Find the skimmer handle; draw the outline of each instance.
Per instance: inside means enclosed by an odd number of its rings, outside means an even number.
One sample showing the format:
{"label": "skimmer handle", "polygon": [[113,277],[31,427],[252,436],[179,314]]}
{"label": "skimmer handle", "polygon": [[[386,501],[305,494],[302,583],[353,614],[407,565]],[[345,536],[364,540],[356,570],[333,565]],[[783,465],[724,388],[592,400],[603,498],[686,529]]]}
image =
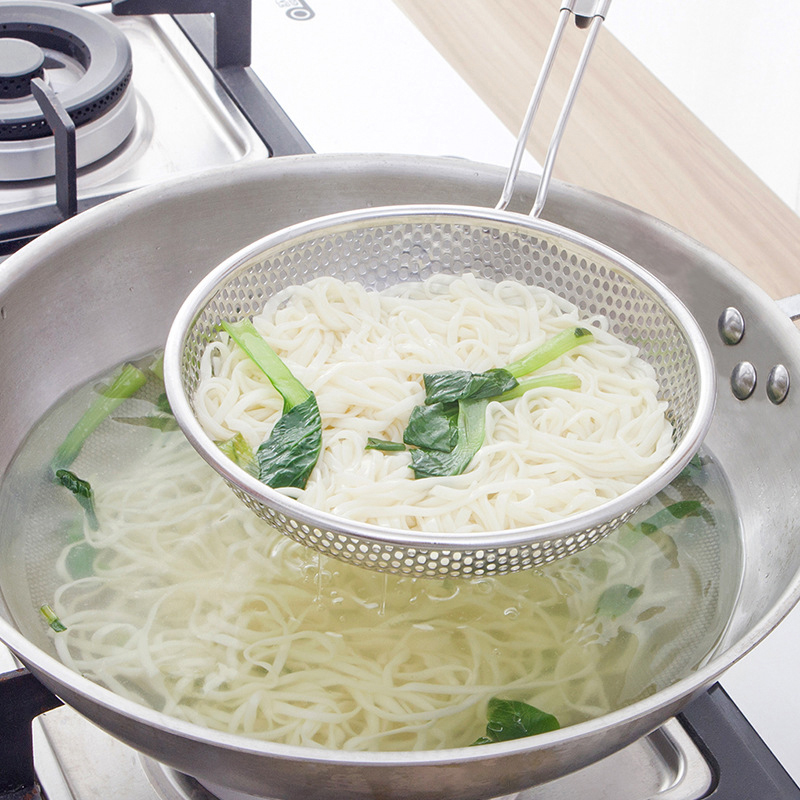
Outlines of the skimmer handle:
{"label": "skimmer handle", "polygon": [[534,204],[530,214],[538,218],[544,205],[558,148],[587,63],[602,23],[611,4],[611,0],[563,0],[555,28],[518,136],[515,150],[499,203],[495,206],[500,211],[506,208],[511,199],[532,124],[537,110],[570,14],[574,14],[578,27],[588,28],[587,37],[548,147]]}

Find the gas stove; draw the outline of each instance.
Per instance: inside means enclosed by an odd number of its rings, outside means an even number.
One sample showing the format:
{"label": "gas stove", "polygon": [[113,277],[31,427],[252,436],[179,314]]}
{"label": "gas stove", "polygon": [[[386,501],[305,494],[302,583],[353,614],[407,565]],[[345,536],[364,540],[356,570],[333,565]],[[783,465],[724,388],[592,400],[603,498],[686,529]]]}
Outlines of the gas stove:
{"label": "gas stove", "polygon": [[233,4],[228,23],[216,26],[216,41],[208,18],[132,15],[148,4],[124,1],[113,10],[108,4],[85,9],[62,2],[0,3],[0,197],[0,252],[8,253],[69,216],[119,194],[170,177],[243,161],[312,150],[249,68],[249,49],[239,45],[249,40],[249,3]]}
{"label": "gas stove", "polygon": [[[419,36],[410,50],[402,37],[369,37],[369,31],[411,27],[396,8],[387,22],[386,3],[345,2],[336,14],[319,14],[302,0],[265,0],[251,9],[249,0],[208,0],[204,4],[172,0],[116,0],[111,4],[88,0],[35,0],[35,4],[0,2],[0,220],[0,256],[6,255],[68,217],[122,193],[171,177],[248,160],[315,152],[403,152],[436,155],[452,154],[490,163],[508,163],[514,139],[434,51]],[[306,69],[309,53],[324,61],[336,58],[334,70]],[[368,69],[378,59],[391,66],[391,72]],[[359,86],[358,92],[341,92],[341,82]],[[426,77],[433,71],[442,78],[434,84]],[[251,29],[256,47],[250,52]]]}
{"label": "gas stove", "polygon": [[[0,2],[0,227],[0,255],[9,253],[69,216],[127,191],[206,168],[311,151],[406,152],[455,155],[489,163],[507,164],[514,139],[387,0],[341,0],[336,13],[312,0],[261,0],[251,11],[249,0],[119,0],[113,4],[46,2]],[[618,800],[739,800],[745,798],[800,798],[800,790],[719,684],[696,699],[681,716],[617,754],[566,777],[515,796],[519,800],[556,800],[569,797],[614,798]],[[10,673],[0,684],[0,716],[0,798],[32,797],[37,783],[48,800],[84,800],[109,796],[124,800],[243,800],[219,787],[207,787],[129,749],[48,694],[26,694],[33,680],[27,673]],[[34,715],[33,766],[22,792],[4,779],[9,769],[17,772],[29,747],[25,733]],[[337,70],[304,70],[304,57],[337,58]],[[355,53],[365,29],[392,28],[392,37],[378,37]],[[345,96],[324,83],[346,80],[362,83],[360,92]],[[20,666],[0,648],[0,673]],[[18,710],[23,742],[10,740]],[[378,59],[392,64],[392,71],[364,68]],[[334,113],[348,118],[348,126],[330,124]],[[38,15],[44,9],[55,18],[45,22]],[[55,128],[55,135],[40,135],[45,128]]]}

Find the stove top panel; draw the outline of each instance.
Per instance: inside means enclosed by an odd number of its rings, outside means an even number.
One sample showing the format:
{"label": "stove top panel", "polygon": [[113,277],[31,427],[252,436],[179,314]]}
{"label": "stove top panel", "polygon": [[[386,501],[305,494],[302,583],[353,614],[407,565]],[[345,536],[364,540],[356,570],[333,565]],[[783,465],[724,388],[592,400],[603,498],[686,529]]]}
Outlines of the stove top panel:
{"label": "stove top panel", "polygon": [[[97,13],[112,22],[125,36],[131,45],[133,65],[131,88],[135,97],[136,117],[132,131],[112,153],[80,169],[77,182],[79,199],[112,195],[150,184],[165,178],[250,159],[269,157],[269,150],[226,93],[220,89],[214,75],[174,21],[166,16],[115,17],[107,5],[86,13]],[[0,215],[52,204],[56,195],[52,179],[0,181]],[[79,158],[82,134],[80,126],[77,132]]]}

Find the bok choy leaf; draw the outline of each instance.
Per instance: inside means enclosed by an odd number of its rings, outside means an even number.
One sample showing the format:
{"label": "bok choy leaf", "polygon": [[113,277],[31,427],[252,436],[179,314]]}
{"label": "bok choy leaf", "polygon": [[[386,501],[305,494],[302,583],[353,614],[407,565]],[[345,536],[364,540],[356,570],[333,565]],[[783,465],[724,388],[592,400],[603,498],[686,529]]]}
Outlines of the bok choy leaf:
{"label": "bok choy leaf", "polygon": [[376,450],[386,452],[404,451],[407,449],[405,444],[388,440],[383,440],[373,437],[368,437],[365,449],[370,450]]}
{"label": "bok choy leaf", "polygon": [[485,410],[489,400],[505,401],[518,397],[533,388],[550,387],[574,390],[580,387],[578,376],[567,374],[554,374],[524,378],[575,347],[593,341],[593,334],[585,328],[575,327],[553,336],[523,358],[503,368],[497,368],[481,373],[458,370],[426,374],[422,377],[426,393],[425,404],[413,409],[403,439],[404,443],[413,447],[411,468],[417,478],[463,474],[483,443],[485,434]]}
{"label": "bok choy leaf", "polygon": [[560,725],[556,717],[522,701],[507,700],[494,697],[489,700],[487,711],[487,718],[486,735],[475,741],[473,745],[485,744],[512,740],[560,729]]}
{"label": "bok choy leaf", "polygon": [[604,590],[598,601],[596,609],[596,613],[601,616],[605,616],[615,618],[627,612],[632,607],[634,603],[642,594],[642,589],[623,583],[619,583],[611,586]]}
{"label": "bok choy leaf", "polygon": [[235,463],[254,477],[258,478],[259,471],[254,452],[241,433],[238,433],[230,439],[215,442],[219,449]]}
{"label": "bok choy leaf", "polygon": [[425,403],[429,405],[436,403],[450,403],[458,400],[496,398],[516,388],[519,384],[519,379],[539,369],[579,345],[593,341],[593,335],[588,329],[576,327],[561,332],[546,341],[523,358],[511,363],[503,368],[495,368],[482,373],[475,373],[459,370],[425,374],[423,380],[426,391]]}
{"label": "bok choy leaf", "polygon": [[124,400],[134,395],[147,381],[147,375],[136,367],[127,363],[113,382],[100,393],[70,432],[56,452],[51,463],[51,468],[54,474],[59,470],[69,468],[77,457],[88,437]]}
{"label": "bok choy leaf", "polygon": [[423,378],[426,394],[426,404],[430,405],[436,403],[450,403],[460,400],[489,398],[499,395],[517,385],[517,379],[506,369],[498,368],[482,373],[474,373],[462,370],[449,371],[429,374],[425,374]]}
{"label": "bok choy leaf", "polygon": [[427,450],[432,450],[448,453],[454,449],[458,440],[459,428],[458,429],[459,405],[455,403],[436,403],[432,405],[419,405],[413,409],[403,436],[404,443]]}
{"label": "bok choy leaf", "polygon": [[412,467],[416,478],[437,477],[462,474],[482,445],[485,437],[485,417],[488,399],[458,401],[458,414],[457,441],[452,450],[448,452],[432,449],[419,448],[411,451]]}
{"label": "bok choy leaf", "polygon": [[46,604],[40,607],[40,612],[51,628],[58,633],[66,631],[67,627],[63,624],[55,612],[50,605]]}
{"label": "bok choy leaf", "polygon": [[304,489],[309,476],[319,457],[321,446],[322,423],[316,399],[291,372],[281,359],[258,332],[250,320],[245,319],[235,323],[222,322],[222,327],[265,375],[284,400],[283,414],[273,428],[269,436],[257,449],[258,479],[273,488],[292,487]]}
{"label": "bok choy leaf", "polygon": [[64,469],[58,469],[55,474],[56,481],[70,491],[85,511],[88,523],[92,530],[97,530],[99,525],[95,510],[94,501],[94,492],[89,482],[80,478],[72,472]]}

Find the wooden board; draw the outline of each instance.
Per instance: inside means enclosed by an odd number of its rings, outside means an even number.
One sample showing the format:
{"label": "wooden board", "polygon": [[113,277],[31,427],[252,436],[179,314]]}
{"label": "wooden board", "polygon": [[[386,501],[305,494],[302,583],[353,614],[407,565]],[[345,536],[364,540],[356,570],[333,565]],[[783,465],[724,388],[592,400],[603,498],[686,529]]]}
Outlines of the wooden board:
{"label": "wooden board", "polygon": [[[800,293],[800,219],[608,32],[602,30],[559,152],[553,177],[597,191],[648,212],[705,244],[746,273],[775,298]],[[556,21],[558,3],[550,0],[394,0],[493,111],[516,135]],[[583,41],[584,33],[571,24],[558,57],[529,146],[530,153],[541,161]]]}

